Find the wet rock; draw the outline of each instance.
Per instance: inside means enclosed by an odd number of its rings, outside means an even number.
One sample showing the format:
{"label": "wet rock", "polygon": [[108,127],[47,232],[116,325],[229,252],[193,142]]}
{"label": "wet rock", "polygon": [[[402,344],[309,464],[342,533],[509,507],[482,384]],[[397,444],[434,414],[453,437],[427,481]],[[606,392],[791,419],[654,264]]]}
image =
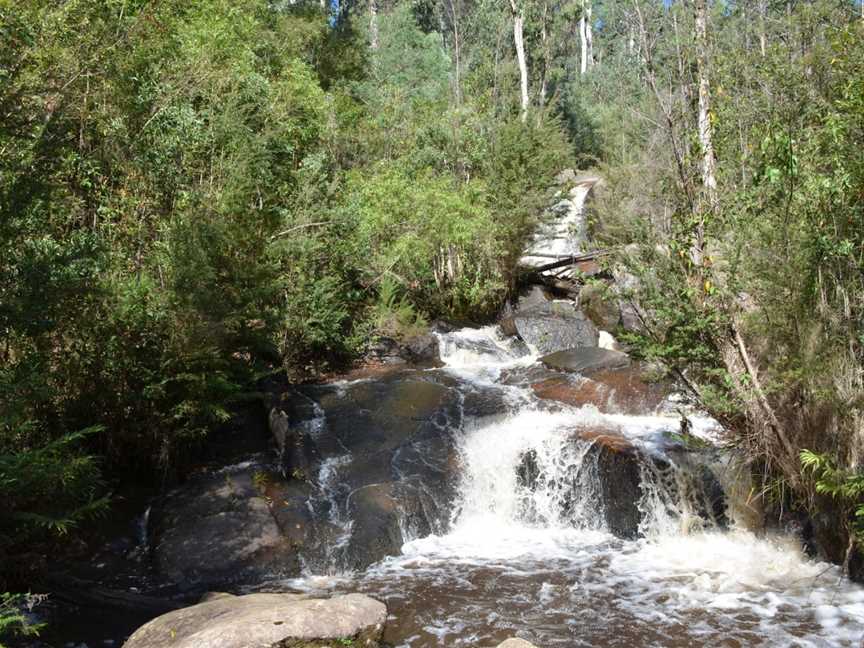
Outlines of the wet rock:
{"label": "wet rock", "polygon": [[[519,486],[533,492],[540,487],[556,489],[561,519],[567,520],[575,511],[579,514],[571,521],[579,525],[596,523],[618,537],[631,540],[640,534],[644,519],[640,504],[648,488],[672,517],[675,510],[687,509],[693,517],[687,523],[701,523],[721,527],[725,525],[725,498],[718,480],[699,454],[681,449],[673,450],[674,457],[647,452],[613,429],[599,428],[585,428],[574,431],[571,442],[578,450],[581,462],[562,480],[549,481],[538,464],[538,458],[533,451],[526,452],[516,470]],[[529,498],[524,513],[530,518],[534,515]]]}
{"label": "wet rock", "polygon": [[518,311],[514,317],[514,323],[520,337],[530,346],[534,347],[542,354],[548,354],[566,349],[585,347],[596,347],[598,342],[598,332],[592,322],[569,301],[555,301]]}
{"label": "wet rock", "polygon": [[516,312],[525,312],[535,308],[544,306],[555,300],[554,296],[544,287],[537,285],[533,285],[521,293],[516,303]]}
{"label": "wet rock", "polygon": [[[422,535],[443,530],[455,495],[458,466],[453,433],[465,415],[502,411],[507,405],[491,391],[478,387],[463,395],[464,387],[455,377],[444,374],[407,370],[375,379],[298,388],[286,400],[308,401],[317,405],[305,413],[314,417],[314,425],[300,421],[288,421],[295,427],[307,426],[316,458],[302,481],[292,482],[272,494],[274,514],[281,530],[308,563],[327,568],[362,568],[389,555],[398,554],[407,533]],[[300,411],[288,402],[286,411]]]}
{"label": "wet rock", "polygon": [[[822,560],[841,565],[846,561],[849,544],[843,525],[839,521],[843,521],[845,513],[835,500],[825,495],[817,495],[812,514],[802,510],[775,509],[767,511],[768,523],[800,538],[807,553]],[[853,546],[849,555],[848,576],[853,582],[864,583],[864,553],[858,548]]]}
{"label": "wet rock", "polygon": [[266,494],[271,503],[270,509],[282,535],[292,547],[301,548],[307,544],[313,535],[320,535],[318,527],[319,522],[309,508],[308,503],[309,498],[313,491],[311,484],[305,480],[292,480],[288,482],[278,482],[267,486]]}
{"label": "wet rock", "polygon": [[508,408],[505,393],[499,389],[486,389],[479,387],[465,393],[462,405],[462,412],[465,417],[478,418],[497,415],[506,412]]}
{"label": "wet rock", "polygon": [[439,513],[434,501],[430,496],[424,503],[424,493],[421,486],[407,481],[400,481],[369,485],[356,490],[348,498],[348,507],[353,524],[347,551],[349,567],[360,570],[388,556],[400,555],[402,544],[412,539],[429,535],[434,530],[427,514],[429,507],[432,518]]}
{"label": "wet rock", "polygon": [[591,451],[596,462],[600,501],[606,528],[616,536],[629,539],[638,536],[641,516],[638,505],[642,495],[640,462],[644,459],[633,445],[622,436],[600,430],[586,430],[579,433],[579,438],[592,444]]}
{"label": "wet rock", "polygon": [[403,340],[399,340],[385,336],[380,336],[368,347],[366,355],[367,359],[376,362],[387,364],[405,364],[410,363],[414,365],[429,366],[439,366],[440,362],[438,342],[438,338],[431,331]]}
{"label": "wet rock", "polygon": [[415,336],[403,344],[404,354],[410,362],[418,364],[434,364],[440,362],[438,337],[431,333]]}
{"label": "wet rock", "polygon": [[587,375],[600,370],[607,370],[623,368],[630,364],[629,356],[624,353],[607,349],[596,347],[572,348],[548,354],[541,358],[541,362],[548,367],[557,370]]}
{"label": "wet rock", "polygon": [[510,337],[518,337],[518,330],[516,326],[515,319],[511,313],[501,318],[498,325],[503,335]]}
{"label": "wet rock", "polygon": [[229,583],[250,573],[275,570],[287,574],[296,573],[299,568],[296,559],[282,536],[265,499],[255,485],[256,466],[249,466],[233,471],[212,473],[198,477],[167,496],[154,515],[156,529],[154,555],[157,571],[161,576],[188,586],[199,586]]}
{"label": "wet rock", "polygon": [[584,286],[579,293],[579,307],[598,329],[613,331],[618,327],[621,315],[616,297],[608,286],[601,283],[591,283]]}
{"label": "wet rock", "polygon": [[124,643],[124,648],[250,648],[325,648],[340,642],[352,645],[374,648],[379,645],[387,615],[386,605],[362,594],[349,594],[326,599],[308,599],[289,594],[272,594],[260,593],[208,601],[163,615],[141,627]]}
{"label": "wet rock", "polygon": [[310,466],[315,458],[314,450],[311,439],[302,430],[291,426],[289,417],[285,412],[277,407],[272,407],[268,419],[269,426],[272,436],[276,443],[280,465],[282,466],[283,475],[301,479],[308,474]]}
{"label": "wet rock", "polygon": [[592,404],[602,413],[634,415],[646,415],[654,413],[674,390],[669,382],[648,381],[644,377],[644,367],[635,363],[626,367],[615,369],[600,369],[587,376],[558,374],[530,385],[539,398],[560,402],[579,407]]}

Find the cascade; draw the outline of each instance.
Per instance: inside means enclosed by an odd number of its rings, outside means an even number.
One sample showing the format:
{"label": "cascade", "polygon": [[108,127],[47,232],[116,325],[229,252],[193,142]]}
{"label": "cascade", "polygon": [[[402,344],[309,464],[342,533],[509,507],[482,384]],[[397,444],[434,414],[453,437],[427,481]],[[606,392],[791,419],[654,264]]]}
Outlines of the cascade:
{"label": "cascade", "polygon": [[[380,501],[379,483],[355,489],[351,482],[352,447],[348,436],[345,450],[320,464],[309,507],[326,511],[333,528],[326,555],[308,563],[304,576],[275,584],[318,594],[358,590],[387,601],[392,615],[384,638],[399,647],[492,645],[517,631],[540,646],[697,645],[859,646],[864,632],[864,591],[840,580],[837,568],[807,558],[794,538],[748,531],[728,482],[728,457],[714,449],[689,452],[668,432],[678,430],[677,402],[634,417],[539,400],[528,386],[538,369],[535,356],[520,343],[506,340],[493,326],[439,335],[443,367],[405,375],[414,390],[424,385],[440,402],[414,437],[393,455],[397,481],[384,482],[387,503],[396,519],[391,530],[375,527],[375,533],[395,533],[402,547],[372,564],[351,564],[352,546],[364,532],[352,501],[371,488]],[[416,462],[433,461],[426,444],[439,437],[449,439],[448,472],[441,482],[417,477]],[[330,398],[349,400],[377,387],[376,378],[338,385]],[[720,427],[705,416],[692,415],[692,430],[708,445],[717,443]],[[333,420],[318,406],[311,434],[321,434]],[[403,379],[390,379],[390,391]]]}

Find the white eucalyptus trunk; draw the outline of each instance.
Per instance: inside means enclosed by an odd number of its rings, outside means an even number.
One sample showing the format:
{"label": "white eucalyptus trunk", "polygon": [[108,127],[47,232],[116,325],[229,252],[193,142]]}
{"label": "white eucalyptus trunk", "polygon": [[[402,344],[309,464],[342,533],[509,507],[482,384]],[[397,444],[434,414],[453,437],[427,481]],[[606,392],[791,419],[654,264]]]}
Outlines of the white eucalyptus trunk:
{"label": "white eucalyptus trunk", "polygon": [[696,55],[698,82],[698,133],[701,150],[701,169],[702,181],[707,201],[712,209],[716,207],[717,199],[716,162],[713,144],[713,139],[711,119],[711,107],[710,86],[708,72],[707,10],[706,0],[695,0],[695,9]]}
{"label": "white eucalyptus trunk", "polygon": [[528,80],[528,73],[525,53],[523,29],[524,25],[524,16],[517,6],[515,0],[510,1],[513,17],[513,24],[514,38],[520,75],[521,111],[521,118],[523,122],[527,120],[527,116],[529,105]]}
{"label": "white eucalyptus trunk", "polygon": [[579,31],[581,48],[580,71],[580,75],[585,75],[587,71],[587,62],[588,50],[586,26],[586,19],[584,10],[584,6],[581,13],[579,23]]}
{"label": "white eucalyptus trunk", "polygon": [[370,24],[370,45],[373,50],[377,50],[379,46],[378,5],[377,4],[377,0],[369,0]]}
{"label": "white eucalyptus trunk", "polygon": [[594,63],[593,45],[592,8],[591,0],[583,0],[585,20],[585,35],[586,63],[588,68],[593,67]]}

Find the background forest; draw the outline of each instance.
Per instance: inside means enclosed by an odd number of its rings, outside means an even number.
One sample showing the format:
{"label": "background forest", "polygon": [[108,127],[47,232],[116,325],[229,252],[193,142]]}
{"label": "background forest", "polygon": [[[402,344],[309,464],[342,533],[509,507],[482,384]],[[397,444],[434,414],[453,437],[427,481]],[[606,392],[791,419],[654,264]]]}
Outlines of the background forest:
{"label": "background forest", "polygon": [[381,333],[397,336],[436,317],[481,321],[494,317],[516,285],[515,262],[548,199],[555,175],[568,166],[597,169],[607,182],[595,201],[593,233],[599,245],[614,249],[609,269],[628,278],[645,330],[626,339],[642,356],[664,361],[733,432],[773,500],[824,512],[845,528],[850,550],[859,536],[855,512],[863,497],[864,294],[864,4],[847,0],[660,1],[648,0],[362,0],[337,7],[258,0],[0,0],[0,500],[0,589],[25,589],[44,547],[81,529],[110,506],[110,493],[135,480],[158,484],[175,479],[211,427],[226,420],[263,377],[281,369],[297,381],[348,365]]}

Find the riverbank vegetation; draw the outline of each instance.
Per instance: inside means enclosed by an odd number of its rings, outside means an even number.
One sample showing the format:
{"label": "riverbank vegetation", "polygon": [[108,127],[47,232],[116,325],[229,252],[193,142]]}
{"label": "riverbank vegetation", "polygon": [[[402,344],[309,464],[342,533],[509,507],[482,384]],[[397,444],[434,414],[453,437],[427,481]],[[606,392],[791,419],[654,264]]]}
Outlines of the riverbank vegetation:
{"label": "riverbank vegetation", "polygon": [[536,223],[556,173],[567,166],[598,167],[608,183],[596,202],[595,238],[618,250],[613,267],[636,277],[633,300],[645,317],[645,330],[627,340],[644,356],[661,360],[685,377],[704,404],[728,424],[778,503],[834,511],[853,539],[859,492],[833,486],[856,477],[862,450],[864,159],[864,33],[856,4],[843,0],[734,3],[564,0],[365,2],[332,6],[252,0],[65,0],[0,0],[0,494],[7,504],[0,519],[0,585],[26,586],[29,576],[6,565],[35,565],[44,542],[78,530],[109,507],[108,493],[124,480],[171,481],[206,434],[254,391],[257,379],[279,369],[300,380],[351,363],[381,330],[392,336],[438,317],[481,320],[495,314],[514,285],[515,260]]}
{"label": "riverbank vegetation", "polygon": [[861,492],[864,385],[864,148],[864,7],[847,2],[676,3],[666,8],[638,0],[621,7],[616,21],[629,37],[604,32],[601,42],[609,53],[590,90],[603,132],[611,132],[608,111],[631,125],[606,140],[604,165],[609,184],[598,205],[601,238],[618,247],[620,268],[636,277],[633,298],[644,318],[642,333],[632,338],[644,355],[660,360],[686,378],[694,395],[731,430],[730,440],[750,459],[756,479],[753,496],[789,518],[806,514],[814,543],[847,566],[862,544]]}
{"label": "riverbank vegetation", "polygon": [[513,59],[507,39],[494,40],[510,18],[502,8],[485,6],[487,26],[460,40],[459,61],[438,25],[440,7],[405,4],[386,8],[371,27],[362,6],[327,15],[317,4],[273,5],[259,0],[186,2],[75,0],[0,2],[0,493],[7,504],[0,519],[0,571],[11,583],[27,584],[27,565],[38,567],[42,541],[78,530],[108,505],[107,493],[123,481],[170,481],[211,427],[227,419],[234,404],[250,396],[258,378],[282,368],[299,380],[346,365],[369,345],[383,321],[394,335],[420,318],[489,316],[499,308],[513,283],[513,262],[547,197],[551,178],[575,156],[561,120],[547,108],[522,121],[518,95],[511,94]]}

